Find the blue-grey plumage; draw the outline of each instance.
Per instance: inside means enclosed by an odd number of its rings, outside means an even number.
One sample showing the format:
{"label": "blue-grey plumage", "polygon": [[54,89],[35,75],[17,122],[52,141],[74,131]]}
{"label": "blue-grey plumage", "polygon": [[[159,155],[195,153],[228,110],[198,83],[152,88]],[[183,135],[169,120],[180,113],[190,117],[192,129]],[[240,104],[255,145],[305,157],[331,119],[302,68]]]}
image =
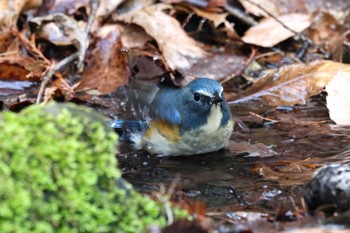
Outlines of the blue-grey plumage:
{"label": "blue-grey plumage", "polygon": [[178,89],[172,88],[161,88],[153,100],[150,109],[150,116],[152,120],[147,130],[143,132],[137,132],[131,135],[137,149],[144,149],[151,153],[166,156],[186,155],[199,154],[216,151],[221,149],[226,146],[233,129],[233,123],[230,110],[223,93],[223,89],[220,83],[214,80],[206,78],[198,78],[189,83],[187,86]]}

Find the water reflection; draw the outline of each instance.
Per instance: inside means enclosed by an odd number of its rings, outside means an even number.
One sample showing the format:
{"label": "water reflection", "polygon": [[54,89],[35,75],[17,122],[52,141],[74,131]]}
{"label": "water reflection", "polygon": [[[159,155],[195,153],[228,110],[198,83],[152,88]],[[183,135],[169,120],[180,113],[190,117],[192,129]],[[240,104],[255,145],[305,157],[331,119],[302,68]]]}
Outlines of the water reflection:
{"label": "water reflection", "polygon": [[[127,144],[120,144],[119,162],[125,177],[130,182],[141,192],[151,192],[159,189],[159,184],[163,184],[167,187],[175,181],[177,185],[175,194],[180,194],[190,198],[204,200],[209,208],[229,211],[247,209],[267,213],[275,210],[279,204],[294,206],[299,205],[303,192],[303,184],[308,180],[315,169],[322,164],[333,162],[349,162],[350,146],[349,140],[350,136],[350,128],[338,127],[322,121],[329,121],[327,111],[324,104],[311,102],[304,106],[299,106],[295,112],[274,112],[263,117],[279,120],[271,124],[253,122],[246,121],[249,131],[236,127],[235,132],[232,137],[229,148],[215,153],[194,156],[174,157],[155,157],[139,151],[135,151]],[[241,147],[230,146],[231,145],[238,145],[242,143]]]}

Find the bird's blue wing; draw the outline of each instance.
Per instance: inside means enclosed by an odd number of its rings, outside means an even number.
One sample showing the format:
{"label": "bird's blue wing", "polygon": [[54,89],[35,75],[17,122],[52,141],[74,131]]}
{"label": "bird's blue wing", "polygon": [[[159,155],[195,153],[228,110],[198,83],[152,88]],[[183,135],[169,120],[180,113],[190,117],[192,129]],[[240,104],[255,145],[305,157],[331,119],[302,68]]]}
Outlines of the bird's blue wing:
{"label": "bird's blue wing", "polygon": [[177,106],[178,106],[180,100],[178,98],[178,89],[166,88],[162,88],[155,97],[151,104],[150,109],[150,115],[152,119],[162,120],[167,122],[173,124],[179,125],[181,122],[181,116],[179,110]]}

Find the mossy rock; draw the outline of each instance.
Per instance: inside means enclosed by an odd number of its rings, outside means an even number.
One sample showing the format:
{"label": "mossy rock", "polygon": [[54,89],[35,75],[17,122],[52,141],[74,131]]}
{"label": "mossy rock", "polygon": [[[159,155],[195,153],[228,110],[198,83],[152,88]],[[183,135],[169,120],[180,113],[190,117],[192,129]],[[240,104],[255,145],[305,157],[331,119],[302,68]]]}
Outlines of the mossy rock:
{"label": "mossy rock", "polygon": [[89,109],[69,104],[53,104],[46,106],[35,106],[27,108],[19,114],[7,112],[2,115],[0,122],[0,200],[0,232],[33,232],[37,233],[62,232],[143,232],[148,225],[165,225],[166,219],[160,204],[135,192],[130,185],[122,180],[115,156],[117,136],[105,123],[103,117]]}

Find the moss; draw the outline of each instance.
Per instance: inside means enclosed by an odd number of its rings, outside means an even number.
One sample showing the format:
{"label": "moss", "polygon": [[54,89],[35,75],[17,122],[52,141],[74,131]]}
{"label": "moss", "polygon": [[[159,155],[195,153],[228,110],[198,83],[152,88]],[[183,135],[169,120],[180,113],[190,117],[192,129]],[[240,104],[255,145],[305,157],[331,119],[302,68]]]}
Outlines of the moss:
{"label": "moss", "polygon": [[87,108],[64,104],[54,104],[47,106],[38,106],[30,107],[19,114],[11,113],[4,113],[0,122],[0,180],[0,232],[4,233],[9,232],[46,232],[141,232],[150,224],[163,226],[167,221],[160,204],[135,192],[130,185],[122,179],[115,157],[115,144],[117,140],[117,135],[105,125],[102,117]]}

